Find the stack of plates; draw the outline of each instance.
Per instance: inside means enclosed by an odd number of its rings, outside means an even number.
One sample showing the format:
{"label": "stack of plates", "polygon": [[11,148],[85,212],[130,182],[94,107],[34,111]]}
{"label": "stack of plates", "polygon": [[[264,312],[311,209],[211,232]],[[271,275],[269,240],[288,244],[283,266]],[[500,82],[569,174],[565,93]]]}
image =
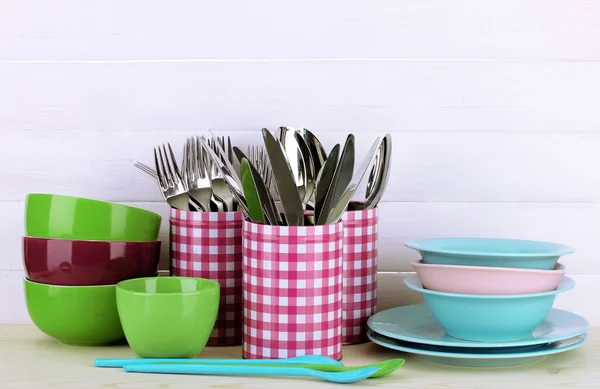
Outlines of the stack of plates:
{"label": "stack of plates", "polygon": [[420,252],[423,260],[412,263],[417,273],[406,277],[404,285],[424,295],[425,304],[395,308],[375,314],[368,321],[368,336],[373,342],[386,347],[415,354],[418,358],[437,363],[465,366],[508,366],[534,362],[546,355],[569,351],[586,343],[589,324],[586,319],[576,314],[552,307],[557,295],[571,290],[575,285],[574,280],[565,275],[566,267],[558,262],[559,258],[574,251],[571,247],[549,242],[480,238],[435,238],[411,241],[405,245]]}
{"label": "stack of plates", "polygon": [[511,366],[534,362],[547,355],[568,351],[583,345],[587,340],[588,320],[576,314],[553,308],[542,323],[529,338],[506,342],[477,342],[461,340],[448,336],[434,318],[426,303],[389,309],[375,314],[368,321],[368,336],[371,341],[384,347],[410,353],[423,360],[436,363],[460,366]]}

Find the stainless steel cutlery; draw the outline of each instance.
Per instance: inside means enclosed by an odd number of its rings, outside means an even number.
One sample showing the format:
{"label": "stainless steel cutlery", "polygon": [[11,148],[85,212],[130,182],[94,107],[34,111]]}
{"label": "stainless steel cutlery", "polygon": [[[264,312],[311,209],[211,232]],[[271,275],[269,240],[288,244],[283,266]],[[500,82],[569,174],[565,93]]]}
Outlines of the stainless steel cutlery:
{"label": "stainless steel cutlery", "polygon": [[211,177],[209,176],[208,167],[206,156],[204,151],[200,144],[200,139],[197,137],[193,137],[186,140],[183,156],[183,176],[188,185],[188,192],[190,196],[197,201],[202,211],[210,211],[211,207],[211,200],[213,192],[212,188]]}
{"label": "stainless steel cutlery", "polygon": [[377,206],[385,191],[389,179],[392,147],[391,134],[386,134],[381,143],[378,149],[375,162],[370,174],[366,192],[365,208],[373,208]]}
{"label": "stainless steel cutlery", "polygon": [[167,143],[169,151],[169,156],[167,156],[167,151],[164,144],[162,146],[162,152],[160,147],[154,148],[154,154],[155,164],[158,182],[164,198],[173,208],[180,209],[189,209],[189,196],[187,183],[183,178],[170,145]]}
{"label": "stainless steel cutlery", "polygon": [[[135,162],[134,166],[147,177],[157,182],[163,197],[173,208],[195,211],[242,211],[249,220],[272,225],[302,226],[337,223],[346,210],[375,208],[380,202],[389,180],[392,147],[390,134],[375,140],[355,172],[355,137],[352,133],[347,136],[343,146],[336,144],[328,154],[319,139],[307,128],[278,127],[275,135],[265,128],[261,130],[263,145],[248,145],[246,154],[232,144],[230,137],[216,136],[210,130],[210,137],[198,136],[189,137],[184,143],[182,163],[178,164],[170,144],[162,145],[154,149],[154,169],[140,162]],[[364,202],[351,202],[364,177],[368,177]]]}

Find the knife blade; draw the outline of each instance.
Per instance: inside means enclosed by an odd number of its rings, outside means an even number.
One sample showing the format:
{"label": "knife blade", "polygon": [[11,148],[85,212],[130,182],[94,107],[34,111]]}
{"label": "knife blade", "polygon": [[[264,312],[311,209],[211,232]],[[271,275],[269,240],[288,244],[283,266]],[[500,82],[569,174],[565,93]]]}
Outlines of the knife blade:
{"label": "knife blade", "polygon": [[323,207],[324,201],[337,165],[340,148],[340,144],[336,144],[332,149],[317,177],[315,192],[315,204],[314,211],[315,221],[320,214]]}
{"label": "knife blade", "polygon": [[[276,205],[273,198],[270,194],[263,180],[258,171],[241,150],[237,147],[233,145],[233,151],[240,162],[244,159],[248,160],[248,165],[260,202],[263,214],[269,224],[274,225],[280,225],[280,220]],[[244,177],[242,177],[242,181],[244,181]]]}
{"label": "knife blade", "polygon": [[348,134],[339,162],[336,167],[333,178],[328,190],[320,213],[318,216],[316,224],[326,224],[333,206],[333,205],[337,203],[349,184],[352,178],[354,166],[354,134]]}
{"label": "knife blade", "polygon": [[352,179],[350,183],[336,204],[333,205],[332,210],[329,215],[327,223],[335,223],[340,220],[349,203],[364,177],[368,169],[375,159],[376,154],[381,144],[380,138],[376,138],[376,139],[367,153],[361,165]]}
{"label": "knife blade", "polygon": [[274,176],[276,185],[280,198],[286,221],[288,226],[304,226],[304,212],[303,205],[298,192],[295,181],[281,145],[267,129],[263,127],[262,132],[266,149]]}
{"label": "knife blade", "polygon": [[240,170],[243,190],[251,220],[256,223],[265,223],[265,218],[262,209],[260,198],[250,168],[248,159],[242,158],[240,165]]}
{"label": "knife blade", "polygon": [[314,162],[311,156],[311,153],[306,142],[300,133],[294,131],[294,136],[297,142],[300,153],[303,160],[305,169],[304,180],[304,185],[305,189],[304,191],[304,195],[301,199],[304,205],[305,204],[309,203],[313,196],[315,188],[315,182],[316,174],[315,169]]}

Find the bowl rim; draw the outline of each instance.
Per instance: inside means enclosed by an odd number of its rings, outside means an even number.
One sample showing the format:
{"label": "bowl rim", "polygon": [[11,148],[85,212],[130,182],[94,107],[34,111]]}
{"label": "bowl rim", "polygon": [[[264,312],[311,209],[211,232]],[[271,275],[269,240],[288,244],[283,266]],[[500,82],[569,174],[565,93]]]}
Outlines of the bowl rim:
{"label": "bowl rim", "polygon": [[72,239],[64,238],[46,237],[32,236],[28,235],[24,235],[22,238],[23,242],[28,241],[59,241],[76,242],[99,243],[118,243],[137,244],[141,244],[156,245],[163,242],[159,239],[146,241],[136,241],[114,240],[104,240],[82,239]]}
{"label": "bowl rim", "polygon": [[94,203],[108,204],[112,206],[116,206],[121,207],[132,210],[135,212],[145,213],[153,217],[162,219],[161,215],[153,211],[142,208],[124,204],[112,201],[100,200],[91,198],[69,195],[54,193],[33,192],[31,193],[27,193],[25,197],[25,208],[27,211],[27,204],[30,197],[56,197],[65,198],[73,200],[82,200]]}
{"label": "bowl rim", "polygon": [[403,283],[408,288],[424,294],[458,298],[481,299],[488,299],[492,300],[501,299],[517,299],[524,298],[541,297],[555,295],[566,292],[574,288],[575,282],[571,277],[563,276],[555,290],[540,293],[518,294],[489,295],[475,294],[465,294],[444,292],[427,289],[424,288],[417,274],[410,274],[405,279]]}
{"label": "bowl rim", "polygon": [[[563,244],[546,241],[507,238],[466,237],[438,237],[436,238],[420,238],[408,240],[403,244],[407,247],[419,251],[460,255],[469,256],[509,257],[534,257],[564,255],[572,254],[576,251],[573,247]],[[439,240],[480,240],[514,242],[541,243],[554,248],[554,250],[534,252],[524,253],[509,253],[470,251],[436,248],[428,248],[422,244],[431,241],[436,241]]]}
{"label": "bowl rim", "polygon": [[[159,276],[153,277],[145,277],[133,278],[121,281],[115,285],[116,289],[133,295],[144,296],[179,296],[203,294],[206,291],[217,289],[220,289],[220,284],[216,281],[211,279],[198,277],[170,276]],[[152,293],[133,290],[124,288],[128,283],[139,282],[145,280],[159,280],[170,279],[188,279],[201,280],[209,285],[204,289],[187,292]]]}
{"label": "bowl rim", "polygon": [[410,263],[418,273],[418,268],[422,269],[429,268],[434,269],[459,270],[463,270],[466,272],[481,271],[485,271],[501,273],[502,272],[506,273],[529,274],[549,275],[564,274],[566,273],[566,266],[559,262],[556,263],[553,269],[539,269],[525,268],[503,267],[476,266],[466,265],[435,264],[425,263],[421,260]]}
{"label": "bowl rim", "polygon": [[116,289],[117,284],[99,285],[63,285],[49,284],[33,281],[29,279],[26,277],[24,277],[24,283],[27,284],[32,284],[37,285],[54,288],[114,288]]}

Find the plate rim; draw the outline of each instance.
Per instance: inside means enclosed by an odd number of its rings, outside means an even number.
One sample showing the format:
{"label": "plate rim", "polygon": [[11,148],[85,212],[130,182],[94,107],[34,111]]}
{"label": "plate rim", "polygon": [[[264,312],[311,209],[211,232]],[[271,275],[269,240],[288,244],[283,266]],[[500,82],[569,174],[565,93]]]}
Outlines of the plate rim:
{"label": "plate rim", "polygon": [[[410,347],[391,345],[379,340],[374,340],[370,332],[376,332],[372,330],[367,331],[367,336],[371,342],[383,347],[412,354],[433,356],[438,357],[462,359],[484,359],[488,360],[493,359],[508,359],[527,358],[550,355],[559,353],[569,351],[582,346],[589,340],[589,334],[587,333],[577,335],[573,337],[585,335],[579,342],[560,348],[554,348],[549,350],[518,353],[492,354],[477,354],[441,352],[415,349]],[[385,337],[385,335],[379,334],[380,335]]]}
{"label": "plate rim", "polygon": [[575,287],[576,283],[574,279],[566,275],[563,275],[556,289],[551,291],[538,293],[518,294],[487,295],[477,294],[466,294],[443,292],[427,289],[423,286],[418,274],[414,272],[414,274],[407,275],[403,282],[406,287],[422,294],[433,295],[445,297],[450,297],[460,299],[474,299],[505,300],[532,298],[554,296],[570,291]]}
{"label": "plate rim", "polygon": [[[438,238],[433,237],[429,238],[418,238],[409,240],[404,242],[405,247],[418,251],[436,253],[455,255],[472,256],[501,257],[513,258],[518,257],[526,257],[531,258],[553,256],[561,256],[573,254],[576,250],[572,247],[565,244],[552,242],[527,239],[499,238],[473,237],[440,237]],[[427,247],[422,244],[423,241],[427,241],[442,240],[442,239],[473,240],[485,240],[508,241],[527,242],[542,243],[550,246],[554,246],[555,250],[546,252],[522,253],[504,253],[482,252],[435,248]]]}
{"label": "plate rim", "polygon": [[[407,307],[422,307],[422,309],[427,310],[431,313],[426,303],[422,303],[390,308],[376,313],[370,317],[367,322],[367,328],[372,331],[392,339],[409,342],[437,346],[475,348],[493,348],[514,347],[535,345],[560,341],[580,335],[587,332],[591,327],[589,321],[584,317],[576,313],[562,309],[556,308],[551,308],[550,312],[554,311],[558,311],[579,317],[585,321],[586,325],[582,329],[567,335],[543,340],[539,338],[530,338],[519,340],[503,342],[491,342],[449,343],[448,341],[438,340],[419,339],[412,337],[408,337],[402,334],[393,334],[387,331],[381,331],[373,328],[373,318],[379,314],[387,311],[406,308]],[[435,323],[439,324],[433,319]]]}

